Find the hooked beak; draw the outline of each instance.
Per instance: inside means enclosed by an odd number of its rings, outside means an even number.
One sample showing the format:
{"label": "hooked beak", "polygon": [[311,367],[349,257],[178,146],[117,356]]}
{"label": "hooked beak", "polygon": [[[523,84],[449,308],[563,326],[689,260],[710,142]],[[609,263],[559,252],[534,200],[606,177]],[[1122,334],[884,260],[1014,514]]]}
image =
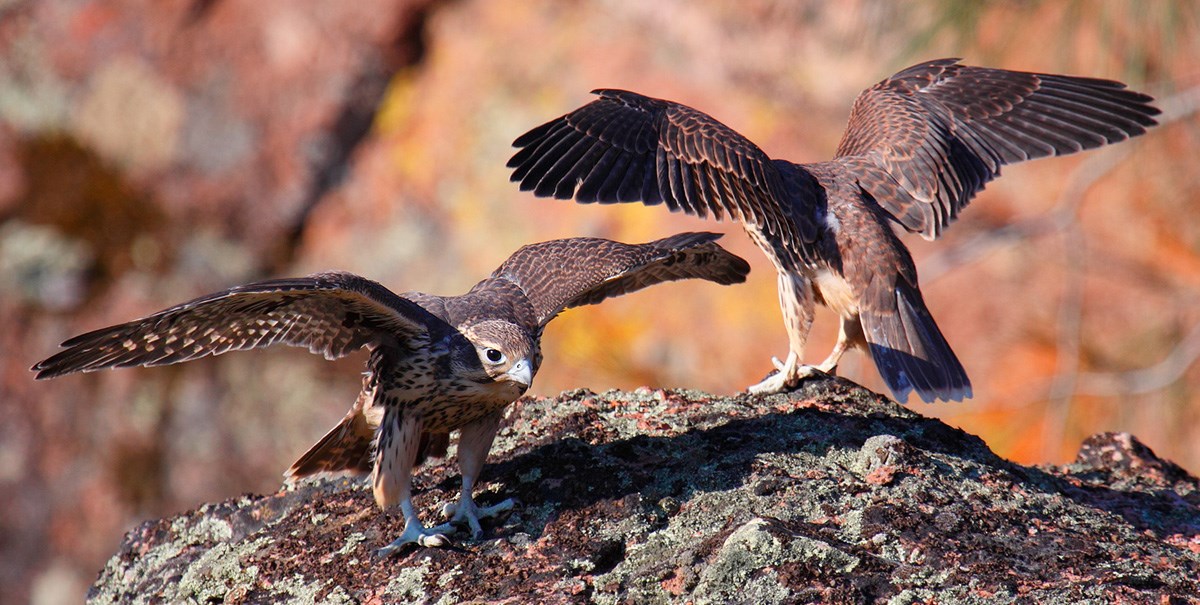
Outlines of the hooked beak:
{"label": "hooked beak", "polygon": [[509,381],[516,383],[523,389],[527,389],[531,385],[532,379],[532,364],[528,358],[522,358],[515,364],[510,369],[505,375]]}

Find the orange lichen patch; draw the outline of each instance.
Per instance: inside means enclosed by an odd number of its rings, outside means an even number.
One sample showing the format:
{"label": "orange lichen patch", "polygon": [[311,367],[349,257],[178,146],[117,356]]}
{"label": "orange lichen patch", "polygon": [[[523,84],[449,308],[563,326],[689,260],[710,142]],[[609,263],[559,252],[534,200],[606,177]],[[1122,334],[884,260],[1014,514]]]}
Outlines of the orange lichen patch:
{"label": "orange lichen patch", "polygon": [[879,486],[883,486],[891,484],[899,471],[897,467],[888,465],[875,468],[864,477],[864,481],[869,484]]}

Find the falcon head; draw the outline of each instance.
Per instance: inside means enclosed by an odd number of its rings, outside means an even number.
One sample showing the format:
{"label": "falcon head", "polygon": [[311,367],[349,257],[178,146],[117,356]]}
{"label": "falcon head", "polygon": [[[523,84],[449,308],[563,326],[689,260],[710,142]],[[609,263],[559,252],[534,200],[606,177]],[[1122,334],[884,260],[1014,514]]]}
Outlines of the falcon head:
{"label": "falcon head", "polygon": [[528,389],[541,361],[540,348],[536,336],[520,325],[504,320],[492,319],[473,324],[459,330],[473,346],[477,360],[468,360],[468,367],[462,368],[464,377],[487,388],[497,390],[499,395],[511,396],[510,401],[516,399]]}

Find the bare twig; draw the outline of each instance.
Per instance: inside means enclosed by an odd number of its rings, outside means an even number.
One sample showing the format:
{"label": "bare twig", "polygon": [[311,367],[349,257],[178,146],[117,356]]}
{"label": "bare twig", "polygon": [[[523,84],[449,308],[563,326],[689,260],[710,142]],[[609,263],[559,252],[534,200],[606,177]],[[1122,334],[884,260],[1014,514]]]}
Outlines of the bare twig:
{"label": "bare twig", "polygon": [[[1049,403],[1046,409],[1046,426],[1043,435],[1042,454],[1045,459],[1055,455],[1065,433],[1073,396],[1076,391],[1079,370],[1083,311],[1084,277],[1086,269],[1086,236],[1077,224],[1073,223],[1065,229],[1063,241],[1063,254],[1066,261],[1065,278],[1058,316],[1058,334],[1056,350],[1056,370],[1047,392]],[[1079,190],[1079,198],[1068,202],[1068,206],[1078,206],[1086,188]]]}
{"label": "bare twig", "polygon": [[1121,372],[1079,372],[1074,393],[1088,395],[1109,396],[1143,394],[1163,389],[1178,380],[1200,356],[1200,324],[1197,324],[1172,350],[1163,360],[1149,367]]}
{"label": "bare twig", "polygon": [[[1093,156],[1081,164],[1072,175],[1055,208],[1056,218],[1071,217],[1065,236],[1068,281],[1060,307],[1057,369],[1047,392],[1050,403],[1043,453],[1060,443],[1069,413],[1071,399],[1080,393],[1115,396],[1149,392],[1160,389],[1174,382],[1200,355],[1200,324],[1194,327],[1188,337],[1181,340],[1162,362],[1148,368],[1114,373],[1081,372],[1080,363],[1080,328],[1083,312],[1082,284],[1085,273],[1085,236],[1074,220],[1088,190],[1131,152],[1134,146],[1119,146]],[[1170,124],[1200,112],[1200,85],[1162,100],[1159,107],[1164,111],[1159,117],[1160,125]]]}

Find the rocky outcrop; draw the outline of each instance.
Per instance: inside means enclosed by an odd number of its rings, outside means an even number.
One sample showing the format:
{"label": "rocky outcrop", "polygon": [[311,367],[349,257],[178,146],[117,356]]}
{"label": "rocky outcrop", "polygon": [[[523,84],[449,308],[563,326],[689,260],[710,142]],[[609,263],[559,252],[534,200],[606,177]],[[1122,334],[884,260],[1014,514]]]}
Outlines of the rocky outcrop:
{"label": "rocky outcrop", "polygon": [[[512,496],[519,505],[505,521],[485,527],[485,538],[448,549],[413,549],[390,559],[376,559],[372,552],[402,531],[400,514],[378,512],[365,485],[348,479],[307,482],[271,495],[249,495],[143,525],[130,533],[91,591],[91,602],[307,603],[485,602],[712,603],[934,603],[1090,602],[1195,603],[1200,592],[1200,482],[1126,434],[1101,434],[1088,439],[1073,465],[1029,468],[996,457],[981,440],[840,379],[827,379],[785,396],[721,398],[691,391],[567,392],[557,398],[522,400],[513,406],[483,475],[479,498],[485,504]],[[430,514],[456,496],[459,479],[452,456],[420,471],[416,506]]]}

